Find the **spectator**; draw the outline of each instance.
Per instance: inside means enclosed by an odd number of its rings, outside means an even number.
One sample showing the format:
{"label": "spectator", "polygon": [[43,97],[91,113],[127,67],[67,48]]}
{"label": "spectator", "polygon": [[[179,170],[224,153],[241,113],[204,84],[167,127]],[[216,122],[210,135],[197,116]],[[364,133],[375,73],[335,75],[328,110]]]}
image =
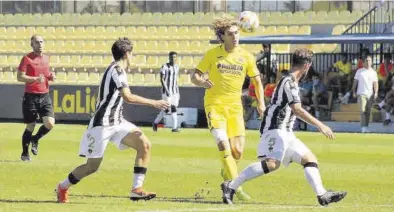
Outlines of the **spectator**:
{"label": "spectator", "polygon": [[268,57],[270,52],[269,51],[269,45],[267,44],[262,44],[262,48],[263,48],[256,56],[256,63],[257,67],[259,70],[263,75],[263,79],[264,84],[268,83],[266,77],[269,70],[268,68],[272,68],[271,69],[272,73],[274,73],[274,75],[277,71],[277,66],[278,68],[276,57],[275,55],[271,54],[271,62],[270,67],[268,67]]}
{"label": "spectator", "polygon": [[[385,90],[385,92],[389,92],[391,91],[394,84],[393,82],[394,80],[393,75],[394,77],[394,69],[392,60],[390,54],[385,54],[384,57],[384,63],[380,64],[378,74],[379,79],[383,79]],[[383,100],[378,104],[374,106],[376,109],[381,110],[385,104],[385,102],[386,96],[384,100]],[[382,82],[380,85],[383,84]]]}
{"label": "spectator", "polygon": [[378,71],[378,77],[381,83],[380,85],[383,85],[384,83],[387,92],[391,90],[391,85],[390,85],[394,70],[394,66],[392,61],[391,54],[384,54],[384,62],[380,64]]}
{"label": "spectator", "polygon": [[[348,58],[346,53],[342,53],[344,54],[341,54],[341,60],[340,60],[333,64],[332,69],[334,69],[336,73],[337,74],[333,77],[333,81],[338,85],[339,89],[339,98],[341,101],[345,95],[345,98],[349,98],[350,96],[351,85],[352,79],[352,69],[351,64],[352,63],[348,62]],[[344,95],[342,94],[347,93]]]}
{"label": "spectator", "polygon": [[378,82],[377,73],[373,70],[372,65],[372,56],[367,56],[364,62],[364,68],[358,69],[354,78],[352,89],[354,99],[357,94],[358,103],[360,104],[361,112],[361,132],[364,133],[369,132],[368,126],[369,124],[370,114],[372,105],[378,94]]}
{"label": "spectator", "polygon": [[264,89],[265,102],[267,106],[270,103],[273,93],[276,87],[276,75],[271,75],[270,81],[271,82],[267,84]]}
{"label": "spectator", "polygon": [[385,121],[382,123],[385,125],[387,125],[391,123],[391,117],[392,109],[394,109],[394,87],[393,85],[391,89],[386,95],[384,101],[385,102],[384,106],[385,112],[386,110],[385,117]]}
{"label": "spectator", "polygon": [[312,98],[313,106],[315,110],[315,116],[316,118],[320,118],[320,115],[318,105],[321,104],[327,104],[328,100],[328,94],[326,85],[323,82],[319,74],[315,74],[312,78],[313,83],[312,92]]}
{"label": "spectator", "polygon": [[[247,98],[244,105],[246,105],[244,113],[244,118],[246,124],[253,116],[254,112],[257,112],[257,99],[255,91],[255,87],[253,83],[250,83],[248,89],[247,94]],[[259,76],[262,78],[262,75]],[[266,103],[267,105],[267,101],[265,101]]]}
{"label": "spectator", "polygon": [[313,72],[308,72],[308,73],[305,80],[304,81],[300,83],[299,87],[300,93],[301,102],[304,108],[309,112],[311,109],[312,101],[312,97],[313,83],[312,78]]}

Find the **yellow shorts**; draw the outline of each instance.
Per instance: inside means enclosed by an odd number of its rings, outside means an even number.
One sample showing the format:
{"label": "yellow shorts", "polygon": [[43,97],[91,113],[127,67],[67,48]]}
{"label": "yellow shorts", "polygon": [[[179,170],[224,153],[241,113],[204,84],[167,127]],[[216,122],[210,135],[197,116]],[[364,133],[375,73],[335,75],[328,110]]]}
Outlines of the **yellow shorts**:
{"label": "yellow shorts", "polygon": [[243,116],[243,108],[241,104],[229,105],[224,106],[214,105],[209,105],[205,106],[205,111],[207,118],[208,126],[210,130],[215,129],[222,129],[226,130],[228,137],[230,138],[238,136],[245,136],[245,128]]}

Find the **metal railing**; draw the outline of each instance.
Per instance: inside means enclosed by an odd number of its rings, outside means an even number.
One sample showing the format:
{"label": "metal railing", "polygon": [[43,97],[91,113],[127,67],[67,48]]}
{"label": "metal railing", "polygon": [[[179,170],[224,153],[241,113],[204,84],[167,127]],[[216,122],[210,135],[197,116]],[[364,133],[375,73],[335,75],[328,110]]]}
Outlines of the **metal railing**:
{"label": "metal railing", "polygon": [[[375,34],[386,33],[388,25],[391,21],[393,16],[390,11],[388,7],[386,11],[382,5],[376,5],[349,27],[342,33],[343,35],[350,34]],[[342,52],[353,53],[360,53],[363,48],[366,48],[362,44],[358,45],[352,44],[342,44],[341,47]],[[384,47],[380,43],[380,47],[374,46],[375,47],[369,46],[370,50],[374,51],[378,49],[382,52]]]}

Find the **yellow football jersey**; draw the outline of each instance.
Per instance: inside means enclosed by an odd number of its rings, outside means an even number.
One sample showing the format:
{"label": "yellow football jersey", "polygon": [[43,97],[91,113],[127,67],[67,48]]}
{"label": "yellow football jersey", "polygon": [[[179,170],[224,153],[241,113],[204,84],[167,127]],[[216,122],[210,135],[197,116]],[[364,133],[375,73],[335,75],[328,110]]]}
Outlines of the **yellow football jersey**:
{"label": "yellow football jersey", "polygon": [[242,86],[244,82],[246,75],[250,77],[254,77],[259,75],[259,72],[256,66],[256,61],[252,54],[240,47],[237,47],[230,52],[225,51],[223,44],[216,47],[208,51],[198,65],[196,69],[204,73],[208,72],[209,78],[213,83],[213,87],[206,89],[204,100],[204,105],[219,104],[223,103],[228,104],[235,103],[240,105],[241,101]]}

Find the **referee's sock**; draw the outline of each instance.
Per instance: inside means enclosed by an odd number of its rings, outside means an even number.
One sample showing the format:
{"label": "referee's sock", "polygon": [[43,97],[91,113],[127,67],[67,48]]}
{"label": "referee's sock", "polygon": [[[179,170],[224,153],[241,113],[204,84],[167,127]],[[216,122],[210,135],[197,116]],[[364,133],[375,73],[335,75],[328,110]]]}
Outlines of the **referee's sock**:
{"label": "referee's sock", "polygon": [[50,129],[46,128],[45,125],[42,125],[39,129],[35,136],[34,135],[34,140],[37,141],[40,139],[50,131]]}
{"label": "referee's sock", "polygon": [[28,152],[28,148],[31,140],[32,134],[32,132],[27,129],[26,128],[22,136],[22,144],[23,152],[26,153]]}

